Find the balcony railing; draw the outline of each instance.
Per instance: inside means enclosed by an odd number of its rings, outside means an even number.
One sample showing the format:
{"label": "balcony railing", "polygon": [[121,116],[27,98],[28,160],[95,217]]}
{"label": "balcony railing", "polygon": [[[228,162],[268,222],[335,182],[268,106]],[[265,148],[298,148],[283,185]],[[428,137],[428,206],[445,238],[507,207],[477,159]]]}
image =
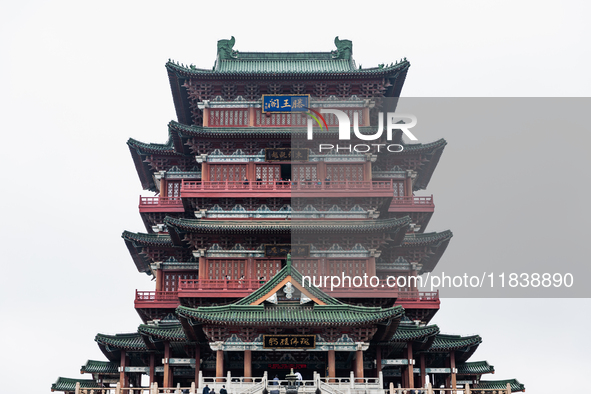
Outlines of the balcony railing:
{"label": "balcony railing", "polygon": [[429,206],[433,205],[433,195],[429,196],[395,196],[392,200],[391,205],[410,205]]}
{"label": "balcony railing", "polygon": [[262,286],[266,282],[265,280],[249,279],[228,279],[230,280],[222,279],[179,279],[179,291],[204,290],[223,290],[230,290],[250,292]]}
{"label": "balcony railing", "polygon": [[243,192],[287,192],[302,191],[300,192],[315,191],[346,192],[353,191],[389,191],[393,189],[392,181],[288,181],[184,181],[181,189],[181,193],[194,192],[216,192],[220,191]]}
{"label": "balcony railing", "polygon": [[161,197],[157,196],[155,197],[146,197],[140,196],[140,201],[139,205],[141,209],[142,207],[165,206],[181,206],[183,205],[182,201],[180,197]]}
{"label": "balcony railing", "polygon": [[170,301],[168,302],[174,301],[178,301],[178,291],[140,291],[136,290],[136,294],[135,301],[143,302]]}
{"label": "balcony railing", "polygon": [[398,296],[398,300],[403,301],[435,301],[439,300],[439,291],[432,292],[414,291],[399,291]]}
{"label": "balcony railing", "polygon": [[[179,297],[186,297],[192,294],[210,297],[244,297],[264,285],[265,280],[249,279],[238,280],[210,279],[180,279],[178,291],[136,291],[135,302],[164,303],[178,302]],[[382,297],[397,298],[398,302],[435,302],[439,300],[439,291],[431,292],[399,290],[395,287],[389,287],[386,281],[382,280],[375,286],[345,286],[335,287],[331,290],[331,286],[320,287],[320,289],[330,295],[337,297],[351,297],[355,298]]]}

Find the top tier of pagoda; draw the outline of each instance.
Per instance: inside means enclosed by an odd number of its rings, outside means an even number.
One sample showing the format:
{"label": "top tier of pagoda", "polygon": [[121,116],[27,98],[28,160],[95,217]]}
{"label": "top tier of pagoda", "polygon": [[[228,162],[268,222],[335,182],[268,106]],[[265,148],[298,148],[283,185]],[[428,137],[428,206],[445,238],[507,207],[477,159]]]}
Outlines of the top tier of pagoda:
{"label": "top tier of pagoda", "polygon": [[336,50],[329,52],[241,52],[233,49],[236,40],[232,36],[231,40],[218,40],[217,59],[212,69],[199,69],[192,65],[187,66],[171,61],[166,64],[178,120],[183,125],[203,125],[203,109],[199,107],[198,103],[211,100],[236,101],[253,101],[260,100],[262,94],[308,94],[317,100],[383,97],[399,97],[410,63],[405,59],[389,65],[382,64],[374,68],[357,67],[352,57],[352,41],[335,38]]}

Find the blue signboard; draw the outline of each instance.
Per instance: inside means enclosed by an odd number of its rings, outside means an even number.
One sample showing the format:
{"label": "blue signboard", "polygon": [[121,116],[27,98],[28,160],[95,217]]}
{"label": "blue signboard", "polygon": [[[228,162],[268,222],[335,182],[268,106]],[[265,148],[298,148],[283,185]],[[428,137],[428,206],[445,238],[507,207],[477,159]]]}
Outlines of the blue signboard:
{"label": "blue signboard", "polygon": [[310,95],[262,95],[262,113],[271,112],[279,113],[302,112],[307,112],[310,102]]}

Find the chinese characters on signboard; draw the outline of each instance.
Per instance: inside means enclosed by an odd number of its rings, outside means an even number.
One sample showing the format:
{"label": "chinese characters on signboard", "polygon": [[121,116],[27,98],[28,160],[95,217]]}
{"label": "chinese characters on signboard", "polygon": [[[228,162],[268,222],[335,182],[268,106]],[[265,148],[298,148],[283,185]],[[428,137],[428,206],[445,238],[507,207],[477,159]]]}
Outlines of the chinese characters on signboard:
{"label": "chinese characters on signboard", "polygon": [[269,162],[272,161],[308,161],[309,157],[309,148],[265,148],[265,161]]}
{"label": "chinese characters on signboard", "polygon": [[263,335],[263,348],[267,349],[270,348],[297,349],[312,349],[316,347],[316,342],[315,344],[316,336],[314,335]]}
{"label": "chinese characters on signboard", "polygon": [[293,257],[308,257],[310,252],[310,245],[306,244],[299,244],[295,245],[287,244],[265,244],[265,257],[286,257],[288,253]]}
{"label": "chinese characters on signboard", "polygon": [[309,107],[310,97],[309,95],[262,95],[262,113],[271,112],[285,113],[294,112],[307,112]]}

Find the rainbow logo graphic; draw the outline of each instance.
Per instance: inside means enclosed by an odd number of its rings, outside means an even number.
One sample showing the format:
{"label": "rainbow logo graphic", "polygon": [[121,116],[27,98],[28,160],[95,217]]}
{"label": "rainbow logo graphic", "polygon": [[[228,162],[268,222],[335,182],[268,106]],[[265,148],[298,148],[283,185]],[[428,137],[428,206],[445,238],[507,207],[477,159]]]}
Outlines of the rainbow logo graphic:
{"label": "rainbow logo graphic", "polygon": [[[308,107],[303,107],[311,112],[307,113],[307,115],[311,116],[317,123],[322,130],[323,128],[323,123],[325,128],[328,130],[328,127],[325,119],[319,112]],[[319,121],[322,120],[322,123]]]}

